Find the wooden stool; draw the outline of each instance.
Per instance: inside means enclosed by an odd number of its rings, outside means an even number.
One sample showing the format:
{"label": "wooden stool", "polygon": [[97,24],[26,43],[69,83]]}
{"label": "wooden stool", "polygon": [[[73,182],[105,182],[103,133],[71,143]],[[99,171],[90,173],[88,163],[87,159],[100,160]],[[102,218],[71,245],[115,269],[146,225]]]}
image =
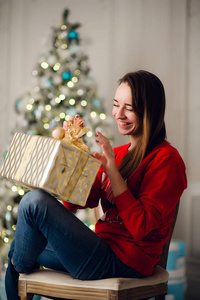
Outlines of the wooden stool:
{"label": "wooden stool", "polygon": [[154,271],[153,275],[143,279],[123,278],[113,278],[97,280],[81,280],[75,279],[67,273],[47,269],[37,270],[29,274],[20,274],[19,281],[19,295],[22,300],[32,299],[33,294],[37,294],[52,297],[56,297],[65,299],[92,300],[115,300],[138,299],[142,299],[160,295],[167,294],[168,284],[168,272],[159,266],[157,266]]}

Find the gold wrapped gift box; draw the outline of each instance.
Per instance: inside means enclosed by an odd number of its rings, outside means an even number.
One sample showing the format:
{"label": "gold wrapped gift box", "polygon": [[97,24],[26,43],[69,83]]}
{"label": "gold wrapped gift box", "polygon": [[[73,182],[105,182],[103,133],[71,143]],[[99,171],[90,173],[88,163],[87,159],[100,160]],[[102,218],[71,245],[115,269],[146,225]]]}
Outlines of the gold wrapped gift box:
{"label": "gold wrapped gift box", "polygon": [[100,162],[89,154],[63,142],[52,138],[39,136],[33,136],[21,133],[16,133],[13,138],[7,155],[0,172],[0,176],[8,179],[14,183],[29,189],[33,189],[40,188],[52,194],[59,199],[83,206],[85,205],[91,188],[100,166]]}

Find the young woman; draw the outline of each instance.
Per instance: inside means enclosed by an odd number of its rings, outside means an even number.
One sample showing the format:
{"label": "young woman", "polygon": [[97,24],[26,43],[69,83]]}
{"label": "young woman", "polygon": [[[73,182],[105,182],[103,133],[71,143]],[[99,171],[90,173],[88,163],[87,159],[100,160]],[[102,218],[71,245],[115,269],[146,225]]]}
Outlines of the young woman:
{"label": "young woman", "polygon": [[165,95],[162,83],[155,75],[146,71],[140,71],[126,74],[120,81],[113,102],[113,115],[117,123],[120,134],[129,136],[130,143],[113,149],[105,136],[99,132],[96,133],[96,142],[103,150],[102,154],[95,152],[94,155],[102,164],[90,193],[86,207],[96,207],[100,200],[104,214],[96,224],[95,234],[70,212],[80,208],[65,201],[63,205],[49,194],[41,190],[35,190],[26,194],[19,205],[16,235],[11,245],[9,256],[9,263],[6,276],[6,288],[8,300],[19,299],[17,295],[18,273],[28,272],[42,265],[46,267],[69,272],[76,278],[89,280],[113,277],[135,277],[139,278],[151,275],[162,251],[162,247],[168,238],[170,230],[170,224],[173,218],[175,207],[187,185],[184,162],[175,148],[166,141],[166,133],[164,120],[165,104]]}

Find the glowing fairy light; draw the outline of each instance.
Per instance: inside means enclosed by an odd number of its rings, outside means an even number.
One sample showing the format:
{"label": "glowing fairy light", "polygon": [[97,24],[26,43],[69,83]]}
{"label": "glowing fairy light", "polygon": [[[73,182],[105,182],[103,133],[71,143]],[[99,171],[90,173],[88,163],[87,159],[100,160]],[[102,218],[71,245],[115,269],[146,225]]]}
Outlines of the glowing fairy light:
{"label": "glowing fairy light", "polygon": [[65,113],[61,112],[60,114],[60,118],[63,119],[65,119]]}
{"label": "glowing fairy light", "polygon": [[75,73],[77,76],[80,75],[81,72],[78,68],[77,70],[76,68]]}
{"label": "glowing fairy light", "polygon": [[60,117],[58,116],[56,116],[55,119],[56,122],[59,122],[60,121]]}
{"label": "glowing fairy light", "polygon": [[68,87],[71,88],[75,85],[74,84],[72,81],[69,81],[67,84]]}
{"label": "glowing fairy light", "polygon": [[106,114],[105,113],[101,113],[99,116],[99,117],[101,120],[105,120],[106,118]]}
{"label": "glowing fairy light", "polygon": [[46,123],[43,125],[44,129],[48,130],[49,129],[49,125],[50,124]]}
{"label": "glowing fairy light", "polygon": [[90,114],[92,118],[96,118],[97,114],[95,111],[92,111]]}
{"label": "glowing fairy light", "polygon": [[65,50],[65,48],[66,50],[68,46],[67,45],[67,44],[63,44],[62,43],[61,48]]}
{"label": "glowing fairy light", "polygon": [[60,103],[61,101],[62,100],[58,97],[56,97],[55,100],[56,103]]}
{"label": "glowing fairy light", "polygon": [[55,71],[58,71],[59,70],[61,65],[59,64],[61,63],[56,63],[53,67],[54,72]]}
{"label": "glowing fairy light", "polygon": [[20,189],[18,192],[19,195],[22,196],[24,195],[24,190]]}
{"label": "glowing fairy light", "polygon": [[44,62],[41,63],[41,67],[44,69],[47,69],[49,67],[48,63],[44,61]]}
{"label": "glowing fairy light", "polygon": [[82,96],[84,92],[82,89],[78,89],[77,94],[80,96]]}
{"label": "glowing fairy light", "polygon": [[32,76],[37,76],[38,75],[38,71],[37,70],[33,70],[32,72]]}
{"label": "glowing fairy light", "polygon": [[9,238],[5,237],[4,240],[5,243],[8,243],[9,242]]}
{"label": "glowing fairy light", "polygon": [[7,208],[8,211],[12,211],[12,206],[10,205],[8,205]]}
{"label": "glowing fairy light", "polygon": [[16,225],[12,225],[12,228],[15,232],[16,230]]}
{"label": "glowing fairy light", "polygon": [[46,111],[50,111],[52,107],[50,106],[52,105],[47,104],[46,106],[45,104],[45,109]]}
{"label": "glowing fairy light", "polygon": [[67,26],[63,24],[61,27],[61,30],[63,30],[67,29]]}
{"label": "glowing fairy light", "polygon": [[81,106],[83,106],[83,107],[87,106],[87,101],[86,100],[82,100],[81,102]]}
{"label": "glowing fairy light", "polygon": [[66,98],[64,94],[60,94],[59,97],[59,99],[63,101],[64,99],[65,101],[65,97]]}
{"label": "glowing fairy light", "polygon": [[93,135],[94,134],[90,131],[88,131],[86,135],[89,137],[92,137]]}
{"label": "glowing fairy light", "polygon": [[75,75],[73,78],[72,76],[72,80],[75,84],[78,80],[78,79]]}
{"label": "glowing fairy light", "polygon": [[66,115],[65,118],[66,121],[69,121],[70,120],[70,116],[68,115]]}
{"label": "glowing fairy light", "polygon": [[74,105],[76,101],[74,100],[76,99],[70,99],[69,102],[70,105]]}
{"label": "glowing fairy light", "polygon": [[12,186],[11,190],[14,192],[18,191],[17,190],[17,187],[16,186]]}
{"label": "glowing fairy light", "polygon": [[33,105],[32,104],[28,104],[26,107],[26,109],[30,111],[31,109],[32,111]]}

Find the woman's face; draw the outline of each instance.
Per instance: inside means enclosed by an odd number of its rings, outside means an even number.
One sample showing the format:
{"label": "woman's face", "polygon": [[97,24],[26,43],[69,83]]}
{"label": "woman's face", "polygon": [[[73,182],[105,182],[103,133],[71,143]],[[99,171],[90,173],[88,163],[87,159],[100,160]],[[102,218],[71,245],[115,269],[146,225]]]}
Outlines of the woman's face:
{"label": "woman's face", "polygon": [[118,87],[114,98],[113,109],[112,113],[118,125],[118,130],[120,134],[124,135],[128,135],[131,137],[138,138],[142,133],[142,124],[141,120],[137,117],[133,110],[132,103],[132,96],[131,89],[127,83],[123,81]]}

